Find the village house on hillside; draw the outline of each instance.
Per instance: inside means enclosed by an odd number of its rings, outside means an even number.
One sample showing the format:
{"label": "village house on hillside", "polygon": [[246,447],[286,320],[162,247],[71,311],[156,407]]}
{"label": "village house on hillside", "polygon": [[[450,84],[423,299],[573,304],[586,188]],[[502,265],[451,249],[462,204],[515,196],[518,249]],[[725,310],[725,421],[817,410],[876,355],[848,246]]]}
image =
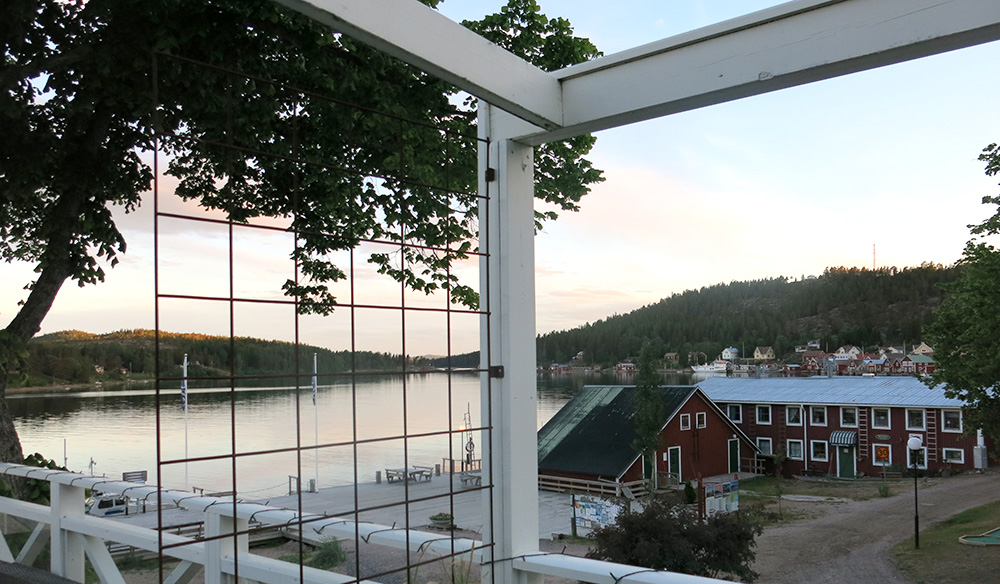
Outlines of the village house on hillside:
{"label": "village house on hillside", "polygon": [[754,355],[754,360],[775,360],[775,354],[771,346],[759,346],[755,348]]}
{"label": "village house on hillside", "polygon": [[846,345],[838,348],[833,354],[834,360],[850,360],[859,358],[863,353],[862,349],[853,345]]}
{"label": "village house on hillside", "polygon": [[[946,397],[942,388],[931,389],[914,377],[832,377],[755,379],[718,377],[704,380],[698,385],[758,446],[762,454],[771,454],[784,447],[787,458],[783,470],[786,474],[816,473],[846,478],[877,475],[890,465],[898,469],[913,464],[906,443],[911,436],[920,436],[924,446],[915,459],[919,468],[933,471],[970,470],[976,468],[977,438],[966,435],[960,400]],[[986,440],[987,452],[993,452],[993,442]]]}
{"label": "village house on hillside", "polygon": [[[586,491],[621,496],[642,488],[645,459],[631,447],[637,436],[632,419],[635,413],[634,386],[587,386],[578,392],[538,433],[539,486],[546,489]],[[689,480],[755,469],[757,449],[748,437],[695,386],[665,386],[657,389],[662,400],[664,417],[660,445],[654,458],[657,483],[679,484]]]}

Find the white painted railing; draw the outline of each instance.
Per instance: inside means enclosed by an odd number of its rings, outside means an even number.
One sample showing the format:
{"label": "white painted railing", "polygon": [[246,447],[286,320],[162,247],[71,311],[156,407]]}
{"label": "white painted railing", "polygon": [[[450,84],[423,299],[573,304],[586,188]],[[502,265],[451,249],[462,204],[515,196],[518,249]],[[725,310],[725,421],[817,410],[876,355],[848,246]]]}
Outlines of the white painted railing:
{"label": "white painted railing", "polygon": [[[163,582],[167,584],[188,584],[203,568],[205,584],[230,583],[238,571],[240,580],[271,584],[341,584],[357,581],[351,576],[320,570],[299,565],[250,553],[246,535],[235,538],[223,536],[246,531],[251,520],[266,526],[301,529],[303,538],[314,541],[324,537],[354,538],[358,533],[368,543],[421,553],[470,555],[476,562],[482,562],[481,541],[445,538],[439,534],[408,530],[314,514],[300,514],[296,511],[172,490],[80,474],[0,462],[0,475],[46,480],[51,486],[50,507],[0,497],[0,513],[38,524],[15,558],[3,533],[0,539],[0,560],[31,565],[48,542],[50,548],[51,572],[77,582],[84,582],[84,558],[89,559],[102,584],[126,584],[108,550],[106,542],[123,543],[180,561]],[[204,513],[206,525],[204,541],[85,514],[84,490],[97,489],[104,493],[119,494]],[[516,571],[574,579],[599,584],[693,584],[720,581],[687,575],[652,571],[634,567],[569,556],[538,553],[508,559]]]}

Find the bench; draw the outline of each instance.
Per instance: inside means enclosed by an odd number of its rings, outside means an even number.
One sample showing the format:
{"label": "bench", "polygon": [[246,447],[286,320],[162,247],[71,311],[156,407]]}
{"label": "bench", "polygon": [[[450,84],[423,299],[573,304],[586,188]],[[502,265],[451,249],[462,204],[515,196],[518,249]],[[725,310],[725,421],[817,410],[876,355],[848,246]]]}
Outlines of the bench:
{"label": "bench", "polygon": [[385,471],[386,479],[388,483],[407,481],[431,481],[433,474],[433,467],[415,466],[408,469],[404,468],[391,469],[386,467]]}
{"label": "bench", "polygon": [[883,479],[902,479],[902,472],[896,471],[887,471],[883,470],[880,474]]}
{"label": "bench", "polygon": [[478,472],[465,472],[460,475],[460,480],[463,487],[478,487],[482,485],[482,475]]}

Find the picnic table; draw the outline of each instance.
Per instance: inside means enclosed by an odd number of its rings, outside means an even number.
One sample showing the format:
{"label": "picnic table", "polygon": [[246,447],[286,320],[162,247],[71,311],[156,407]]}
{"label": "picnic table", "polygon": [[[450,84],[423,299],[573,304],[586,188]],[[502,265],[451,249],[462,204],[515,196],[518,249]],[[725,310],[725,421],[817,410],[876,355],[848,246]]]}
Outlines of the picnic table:
{"label": "picnic table", "polygon": [[482,476],[480,471],[469,471],[461,473],[460,478],[463,487],[481,486],[482,482]]}
{"label": "picnic table", "polygon": [[399,481],[431,481],[433,473],[433,468],[424,466],[415,466],[408,468],[393,468],[395,469],[385,468],[387,482],[392,483]]}

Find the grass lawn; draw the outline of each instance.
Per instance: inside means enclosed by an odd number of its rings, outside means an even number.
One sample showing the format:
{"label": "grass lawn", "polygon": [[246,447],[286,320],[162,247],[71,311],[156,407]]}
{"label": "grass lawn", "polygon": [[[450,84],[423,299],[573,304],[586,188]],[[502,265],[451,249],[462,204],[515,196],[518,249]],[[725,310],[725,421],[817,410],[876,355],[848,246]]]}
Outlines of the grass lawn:
{"label": "grass lawn", "polygon": [[997,582],[1000,565],[1000,546],[972,546],[959,543],[958,538],[964,535],[976,535],[1000,527],[1000,500],[989,504],[960,513],[941,523],[922,529],[920,533],[920,550],[915,550],[912,537],[894,546],[891,551],[900,571],[918,584]]}
{"label": "grass lawn", "polygon": [[830,479],[809,480],[760,476],[740,481],[740,507],[746,510],[760,509],[756,514],[764,525],[811,517],[810,513],[785,502],[779,503],[778,495],[805,495],[838,499],[865,500],[881,496],[880,487],[886,492],[886,496],[892,496],[906,491],[905,486],[899,481],[861,480],[851,481]]}
{"label": "grass lawn", "polygon": [[744,491],[750,491],[764,497],[773,497],[791,494],[838,498],[846,498],[854,500],[866,500],[880,496],[879,487],[883,486],[887,488],[889,497],[905,491],[907,483],[899,481],[883,481],[874,479],[854,480],[838,480],[834,479],[816,480],[811,480],[780,478],[769,476],[761,476],[740,481],[741,498]]}

